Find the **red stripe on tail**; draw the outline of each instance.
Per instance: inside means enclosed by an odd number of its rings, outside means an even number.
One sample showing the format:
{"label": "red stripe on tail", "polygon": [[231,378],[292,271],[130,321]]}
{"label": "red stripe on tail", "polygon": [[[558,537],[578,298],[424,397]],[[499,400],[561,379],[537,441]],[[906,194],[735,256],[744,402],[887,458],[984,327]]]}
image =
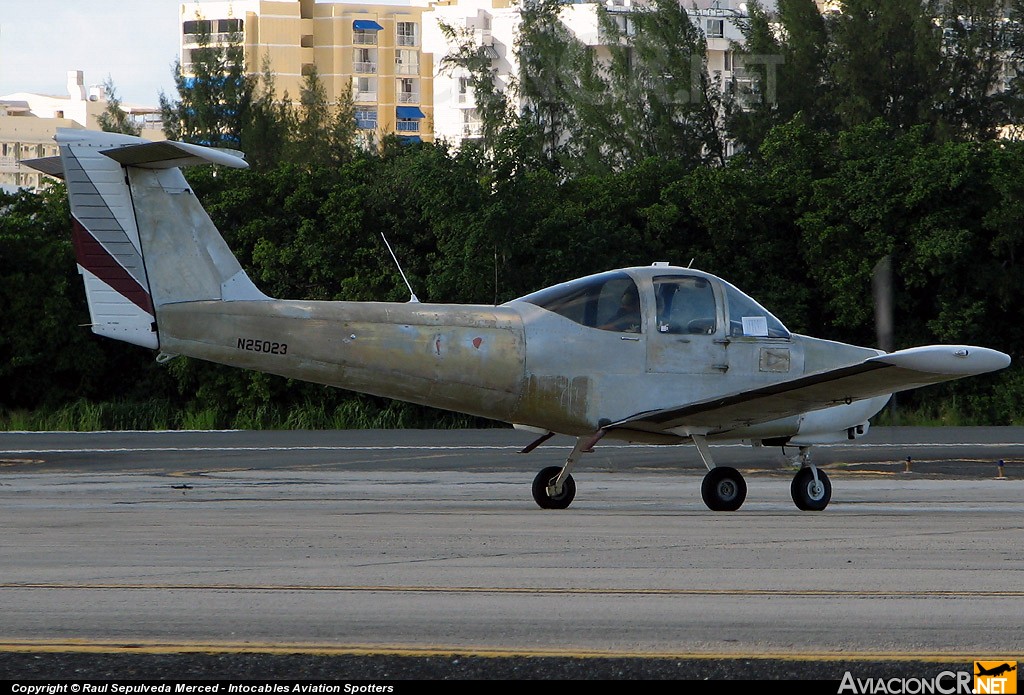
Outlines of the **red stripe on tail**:
{"label": "red stripe on tail", "polygon": [[78,264],[101,280],[145,312],[155,316],[150,293],[119,264],[107,250],[76,218],[72,217],[72,234],[75,253]]}

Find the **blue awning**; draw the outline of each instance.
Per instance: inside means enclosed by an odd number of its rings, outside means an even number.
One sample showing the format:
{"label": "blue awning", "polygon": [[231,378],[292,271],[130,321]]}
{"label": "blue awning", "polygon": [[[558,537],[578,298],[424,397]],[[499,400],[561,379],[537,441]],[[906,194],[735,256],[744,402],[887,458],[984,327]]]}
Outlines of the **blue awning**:
{"label": "blue awning", "polygon": [[419,107],[399,106],[396,109],[396,114],[398,118],[407,119],[422,119],[426,117]]}
{"label": "blue awning", "polygon": [[383,29],[383,27],[375,21],[371,20],[354,20],[353,27],[356,30],[366,30],[379,31]]}

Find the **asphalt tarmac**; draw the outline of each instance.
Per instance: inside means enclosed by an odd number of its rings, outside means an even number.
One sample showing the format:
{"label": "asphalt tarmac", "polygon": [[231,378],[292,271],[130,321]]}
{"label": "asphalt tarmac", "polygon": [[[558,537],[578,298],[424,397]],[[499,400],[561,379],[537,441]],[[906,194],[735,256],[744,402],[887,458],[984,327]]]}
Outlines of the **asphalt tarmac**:
{"label": "asphalt tarmac", "polygon": [[971,671],[973,661],[1024,657],[1024,557],[1019,550],[1024,520],[1024,432],[1015,428],[879,428],[860,441],[815,449],[813,458],[833,480],[833,501],[823,513],[799,512],[789,497],[790,463],[780,450],[719,445],[714,450],[718,464],[737,466],[748,479],[748,500],[737,513],[712,513],[699,499],[703,467],[692,448],[603,444],[576,468],[577,499],[568,510],[539,510],[529,487],[538,469],[562,462],[570,442],[556,438],[527,456],[517,453],[532,437],[512,430],[447,431],[72,433],[0,433],[0,679],[577,680],[826,680],[830,688],[848,672],[859,678],[932,677],[944,671]]}

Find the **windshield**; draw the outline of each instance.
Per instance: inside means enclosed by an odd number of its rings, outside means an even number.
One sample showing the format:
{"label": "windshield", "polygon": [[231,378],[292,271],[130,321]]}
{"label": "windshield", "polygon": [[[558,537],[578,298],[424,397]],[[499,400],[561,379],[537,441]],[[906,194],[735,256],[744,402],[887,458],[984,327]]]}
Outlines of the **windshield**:
{"label": "windshield", "polygon": [[728,306],[729,324],[729,335],[733,337],[756,337],[791,338],[790,333],[780,321],[750,297],[727,283],[723,282]]}

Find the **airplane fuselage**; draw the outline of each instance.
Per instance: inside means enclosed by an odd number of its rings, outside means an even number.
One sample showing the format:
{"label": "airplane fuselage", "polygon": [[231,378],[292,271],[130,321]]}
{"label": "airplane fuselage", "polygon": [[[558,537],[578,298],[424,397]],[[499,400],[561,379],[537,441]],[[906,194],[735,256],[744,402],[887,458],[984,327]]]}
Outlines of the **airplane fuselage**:
{"label": "airplane fuselage", "polygon": [[[878,351],[804,337],[723,340],[713,336],[687,337],[597,330],[576,324],[526,302],[517,301],[501,306],[269,300],[167,303],[158,309],[160,351],[283,376],[579,437],[636,412],[736,392],[860,360]],[[762,439],[795,436],[818,413],[808,413],[723,431],[707,422],[706,432],[714,439]],[[826,430],[837,433],[864,422],[886,402],[871,399],[820,411],[841,411],[827,415]],[[631,432],[626,439],[674,444],[687,438],[688,432],[662,434]]]}

